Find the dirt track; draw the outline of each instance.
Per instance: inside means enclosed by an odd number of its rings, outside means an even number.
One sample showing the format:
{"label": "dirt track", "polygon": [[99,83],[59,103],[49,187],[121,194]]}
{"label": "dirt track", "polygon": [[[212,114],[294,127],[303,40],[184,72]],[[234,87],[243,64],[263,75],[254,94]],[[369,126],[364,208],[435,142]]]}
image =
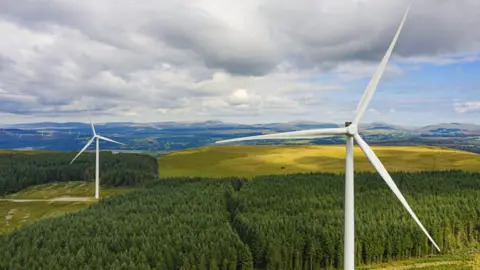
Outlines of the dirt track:
{"label": "dirt track", "polygon": [[83,202],[92,201],[93,199],[94,198],[78,197],[58,197],[60,198],[46,199],[0,199],[0,201],[19,202]]}

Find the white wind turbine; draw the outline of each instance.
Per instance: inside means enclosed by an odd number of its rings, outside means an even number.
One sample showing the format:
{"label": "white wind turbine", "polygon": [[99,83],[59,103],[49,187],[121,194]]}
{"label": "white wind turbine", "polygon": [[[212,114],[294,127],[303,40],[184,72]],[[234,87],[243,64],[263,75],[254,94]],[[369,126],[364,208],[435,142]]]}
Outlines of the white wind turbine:
{"label": "white wind turbine", "polygon": [[96,139],[96,159],[95,178],[95,199],[99,199],[99,141],[100,139],[111,142],[123,145],[126,145],[123,143],[121,143],[111,139],[98,135],[96,132],[89,113],[89,117],[91,128],[92,128],[93,136],[90,140],[70,163],[71,164],[76,160],[78,156],[88,148],[95,139]]}
{"label": "white wind turbine", "polygon": [[383,179],[403,205],[439,252],[440,249],[419,220],[392,179],[386,169],[371,148],[362,138],[358,133],[358,125],[372,97],[381,78],[409,11],[410,5],[405,13],[398,29],[386,53],[368,85],[358,105],[356,114],[353,122],[346,122],[344,128],[336,128],[314,129],[254,136],[218,141],[215,143],[222,143],[252,140],[291,139],[319,138],[340,135],[346,135],[346,160],[345,183],[345,223],[344,246],[344,269],[353,270],[354,268],[354,167],[353,144],[354,138],[364,153]]}

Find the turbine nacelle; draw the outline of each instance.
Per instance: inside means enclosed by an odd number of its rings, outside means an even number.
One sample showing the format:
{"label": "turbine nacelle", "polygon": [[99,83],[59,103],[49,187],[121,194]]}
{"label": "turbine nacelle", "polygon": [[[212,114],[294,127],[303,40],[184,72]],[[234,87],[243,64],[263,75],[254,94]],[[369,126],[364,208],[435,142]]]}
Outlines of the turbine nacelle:
{"label": "turbine nacelle", "polygon": [[98,142],[98,140],[102,140],[118,144],[122,145],[126,145],[125,144],[106,137],[100,135],[96,133],[94,126],[89,113],[89,117],[90,123],[92,130],[93,135],[92,137],[77,155],[71,162],[70,164],[72,164],[78,157],[82,153],[92,144],[95,139],[97,140],[97,144]]}

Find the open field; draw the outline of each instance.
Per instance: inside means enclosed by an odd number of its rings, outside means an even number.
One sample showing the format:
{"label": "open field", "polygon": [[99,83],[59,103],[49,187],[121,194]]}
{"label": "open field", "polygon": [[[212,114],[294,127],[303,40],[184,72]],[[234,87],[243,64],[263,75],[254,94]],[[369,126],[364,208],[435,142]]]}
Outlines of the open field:
{"label": "open field", "polygon": [[[0,198],[1,199],[50,199],[60,197],[93,197],[95,192],[95,182],[73,181],[70,182],[56,182],[40,185],[32,186],[13,194],[8,195]],[[100,192],[101,198],[103,198],[118,194],[130,189],[126,188],[122,188],[100,187]]]}
{"label": "open field", "polygon": [[[194,176],[212,177],[243,176],[249,178],[257,175],[274,174],[284,174],[302,172],[344,172],[344,166],[345,145],[331,145],[325,146],[307,145],[305,146],[213,146],[191,149],[170,153],[159,158],[159,177]],[[413,171],[458,169],[470,171],[480,171],[480,155],[463,151],[445,148],[422,146],[371,146],[389,171]],[[374,171],[373,167],[366,158],[360,148],[355,146],[355,171]]]}
{"label": "open field", "polygon": [[61,151],[43,150],[22,150],[4,149],[0,149],[0,154],[15,154],[19,153],[28,154],[51,154],[62,153]]}
{"label": "open field", "polygon": [[[94,183],[79,181],[77,182],[56,182],[42,185],[32,186],[17,193],[11,194],[0,198],[0,233],[11,231],[15,228],[38,220],[84,209],[96,201],[93,199],[94,191]],[[101,187],[100,192],[101,198],[105,198],[114,195],[134,190],[131,188],[119,188]],[[68,201],[69,197],[79,201]],[[6,201],[8,200],[26,200],[24,201]]]}

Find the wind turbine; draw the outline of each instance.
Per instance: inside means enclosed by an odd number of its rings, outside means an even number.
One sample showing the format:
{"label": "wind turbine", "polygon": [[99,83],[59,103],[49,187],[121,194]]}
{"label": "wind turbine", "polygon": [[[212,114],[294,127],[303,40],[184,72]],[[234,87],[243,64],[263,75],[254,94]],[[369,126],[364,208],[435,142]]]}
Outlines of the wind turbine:
{"label": "wind turbine", "polygon": [[370,147],[362,138],[358,133],[358,126],[360,121],[363,116],[381,78],[397,40],[407,16],[410,6],[408,6],[398,29],[389,47],[380,64],[377,68],[362,97],[358,105],[356,114],[353,122],[346,122],[344,128],[336,128],[314,129],[263,135],[245,137],[219,141],[215,143],[222,143],[252,140],[291,139],[308,139],[325,137],[343,135],[347,135],[346,144],[346,160],[345,183],[345,213],[344,256],[344,269],[354,270],[354,185],[354,165],[353,144],[355,140],[369,160],[383,179],[413,218],[418,225],[439,252],[440,249],[415,214],[394,182],[384,166]]}
{"label": "wind turbine", "polygon": [[100,139],[111,142],[123,145],[125,145],[125,144],[105,137],[97,134],[96,132],[89,113],[89,119],[93,134],[93,136],[89,141],[71,162],[70,164],[72,164],[77,158],[83,152],[87,149],[94,140],[96,140],[96,160],[95,179],[95,199],[99,199],[99,141]]}

